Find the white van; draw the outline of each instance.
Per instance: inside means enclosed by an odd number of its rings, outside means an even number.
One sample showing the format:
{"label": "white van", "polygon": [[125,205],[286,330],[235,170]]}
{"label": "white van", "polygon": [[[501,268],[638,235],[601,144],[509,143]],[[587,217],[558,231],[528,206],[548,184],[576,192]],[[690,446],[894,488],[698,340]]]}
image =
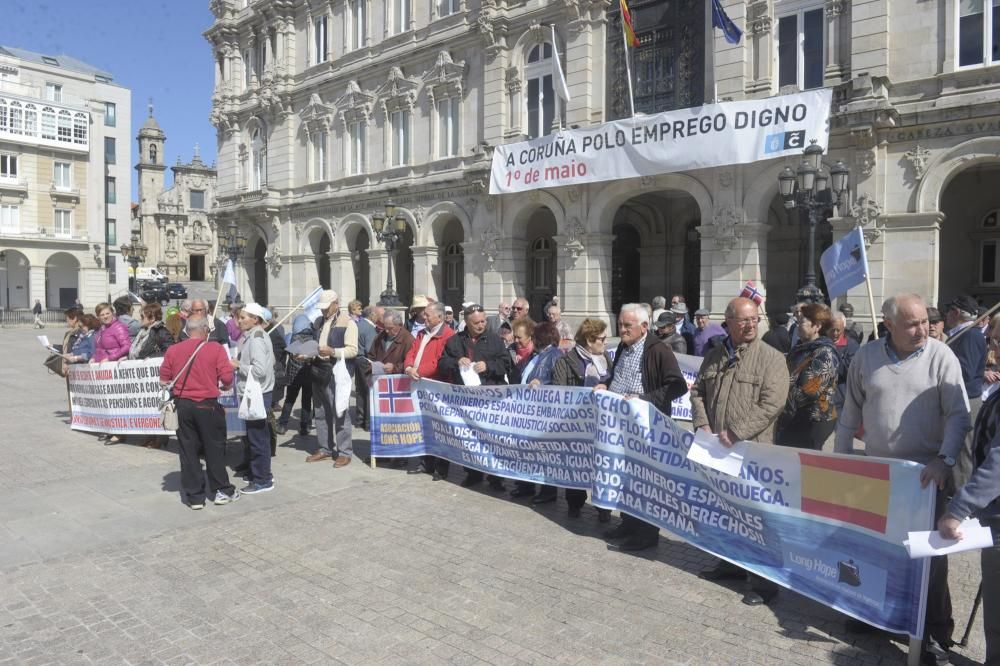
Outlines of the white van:
{"label": "white van", "polygon": [[[136,280],[157,280],[164,283],[168,281],[167,276],[162,273],[155,267],[138,267],[134,276]],[[129,270],[131,273],[131,266]]]}

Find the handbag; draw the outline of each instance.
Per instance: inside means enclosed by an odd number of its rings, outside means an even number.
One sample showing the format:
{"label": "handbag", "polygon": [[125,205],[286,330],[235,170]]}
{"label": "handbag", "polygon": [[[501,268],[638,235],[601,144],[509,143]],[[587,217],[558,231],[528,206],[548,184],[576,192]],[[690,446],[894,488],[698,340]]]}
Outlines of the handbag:
{"label": "handbag", "polygon": [[[204,340],[198,347],[182,368],[176,377],[166,386],[161,390],[160,397],[161,403],[159,408],[161,424],[161,429],[169,431],[176,431],[179,426],[179,418],[176,411],[176,404],[172,393],[172,389],[180,377],[186,370],[190,373],[189,369],[198,353],[206,343]],[[185,375],[185,383],[187,376]]]}
{"label": "handbag", "polygon": [[65,360],[60,354],[51,354],[43,361],[43,365],[48,368],[48,370],[62,377],[66,377],[68,373]]}
{"label": "handbag", "polygon": [[267,418],[267,411],[264,404],[262,387],[258,380],[249,372],[239,408],[239,418],[248,421],[252,421],[263,420]]}

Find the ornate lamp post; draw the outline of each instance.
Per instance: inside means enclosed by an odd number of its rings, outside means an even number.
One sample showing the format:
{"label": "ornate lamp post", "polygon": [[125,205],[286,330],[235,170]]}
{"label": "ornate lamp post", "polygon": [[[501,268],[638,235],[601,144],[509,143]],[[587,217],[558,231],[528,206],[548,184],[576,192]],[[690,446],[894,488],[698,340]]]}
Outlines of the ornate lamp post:
{"label": "ornate lamp post", "polygon": [[132,269],[129,280],[129,291],[135,293],[136,275],[138,266],[146,261],[148,247],[141,243],[139,229],[133,228],[130,235],[131,243],[120,246],[120,250],[123,257]]}
{"label": "ornate lamp post", "polygon": [[[379,305],[393,307],[399,307],[403,305],[393,287],[393,264],[397,249],[397,245],[406,230],[406,220],[401,214],[397,216],[395,205],[390,198],[385,204],[385,214],[376,213],[371,216],[373,228],[379,241],[385,244],[388,254],[388,269],[386,289],[380,295]],[[388,219],[389,226],[385,225]]]}
{"label": "ornate lamp post", "polygon": [[779,187],[786,209],[805,210],[808,215],[808,262],[805,277],[805,283],[796,293],[796,302],[822,303],[825,297],[816,284],[816,250],[815,243],[816,227],[826,214],[831,213],[834,206],[840,206],[848,187],[850,171],[839,159],[829,171],[829,175],[823,172],[822,159],[824,151],[813,139],[804,151],[803,160],[795,172],[786,166],[778,177]]}
{"label": "ornate lamp post", "polygon": [[219,251],[219,255],[228,257],[233,263],[235,270],[235,265],[238,258],[244,251],[246,247],[248,239],[239,229],[238,225],[235,220],[231,220],[225,230],[220,228],[218,232]]}

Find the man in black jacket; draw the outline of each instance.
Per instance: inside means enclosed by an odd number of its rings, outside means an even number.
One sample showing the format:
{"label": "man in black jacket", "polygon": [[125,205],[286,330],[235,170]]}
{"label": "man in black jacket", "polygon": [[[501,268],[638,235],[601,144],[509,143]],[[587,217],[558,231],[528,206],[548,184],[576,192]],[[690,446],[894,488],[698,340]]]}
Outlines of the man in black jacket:
{"label": "man in black jacket", "polygon": [[[481,306],[474,304],[464,310],[465,328],[451,337],[446,344],[438,365],[440,371],[447,374],[450,383],[460,385],[464,384],[461,374],[462,370],[470,367],[478,374],[481,385],[502,385],[507,383],[506,378],[513,370],[512,360],[501,337],[487,328],[486,316]],[[480,483],[483,478],[482,472],[465,467],[467,475],[461,486],[468,487]],[[489,475],[488,480],[491,487],[495,490],[504,490],[504,484],[500,477]],[[447,476],[448,465],[447,461],[438,461],[435,478]]]}
{"label": "man in black jacket", "polygon": [[[633,303],[622,306],[619,316],[619,336],[621,340],[616,352],[608,390],[632,398],[644,400],[652,404],[665,414],[670,415],[673,400],[687,392],[687,385],[672,349],[655,336],[649,334],[649,313],[643,305]],[[659,527],[623,513],[620,526],[605,533],[604,537],[609,540],[625,539],[618,549],[624,551],[637,551],[656,546],[659,538]]]}

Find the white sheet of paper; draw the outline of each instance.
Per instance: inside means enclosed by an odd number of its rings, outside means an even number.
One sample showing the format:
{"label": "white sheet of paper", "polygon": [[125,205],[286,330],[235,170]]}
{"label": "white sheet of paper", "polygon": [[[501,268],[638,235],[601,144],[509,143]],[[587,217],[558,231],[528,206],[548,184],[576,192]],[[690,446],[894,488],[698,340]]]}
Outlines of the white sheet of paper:
{"label": "white sheet of paper", "polygon": [[52,346],[49,340],[46,335],[38,335],[37,338],[43,347],[47,349],[51,348]]}
{"label": "white sheet of paper", "polygon": [[370,362],[372,375],[381,375],[385,374],[384,364],[382,362],[372,361]]}
{"label": "white sheet of paper", "polygon": [[481,386],[481,381],[479,375],[474,370],[471,365],[460,369],[460,375],[463,381],[466,386]]}
{"label": "white sheet of paper", "polygon": [[699,429],[695,431],[694,439],[689,449],[687,459],[706,466],[731,476],[738,477],[741,471],[747,446],[747,442],[738,442],[730,448],[725,447],[720,441],[717,435],[705,432]]}
{"label": "white sheet of paper", "polygon": [[959,529],[963,535],[963,539],[956,541],[943,539],[937,530],[930,531],[908,532],[908,540],[903,542],[912,560],[913,559],[987,548],[993,546],[993,538],[990,528],[982,526],[978,519],[970,518],[962,522]]}

